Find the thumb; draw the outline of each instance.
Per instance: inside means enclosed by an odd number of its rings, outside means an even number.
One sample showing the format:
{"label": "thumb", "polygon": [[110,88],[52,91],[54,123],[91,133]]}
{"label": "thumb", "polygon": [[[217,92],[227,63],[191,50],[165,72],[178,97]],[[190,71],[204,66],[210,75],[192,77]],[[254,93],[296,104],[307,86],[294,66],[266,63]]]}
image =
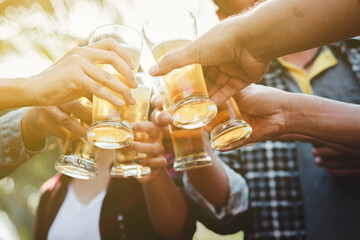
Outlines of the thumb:
{"label": "thumb", "polygon": [[191,64],[196,63],[195,50],[192,44],[189,44],[189,45],[167,54],[161,58],[159,62],[154,66],[149,69],[149,74],[153,76],[162,76],[168,73],[174,69],[177,69]]}

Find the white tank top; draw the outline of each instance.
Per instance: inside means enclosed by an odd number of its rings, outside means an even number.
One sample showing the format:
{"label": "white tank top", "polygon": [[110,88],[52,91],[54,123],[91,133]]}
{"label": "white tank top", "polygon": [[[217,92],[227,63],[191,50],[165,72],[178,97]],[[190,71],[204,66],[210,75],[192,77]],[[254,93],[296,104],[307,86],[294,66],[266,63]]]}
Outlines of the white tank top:
{"label": "white tank top", "polygon": [[99,240],[101,239],[99,227],[100,214],[102,205],[106,192],[106,191],[101,192],[95,197],[87,204],[85,205],[80,202],[75,194],[75,193],[71,184],[70,184],[64,201],[53,223],[52,224],[48,234],[48,240],[80,240],[78,239],[87,240]]}

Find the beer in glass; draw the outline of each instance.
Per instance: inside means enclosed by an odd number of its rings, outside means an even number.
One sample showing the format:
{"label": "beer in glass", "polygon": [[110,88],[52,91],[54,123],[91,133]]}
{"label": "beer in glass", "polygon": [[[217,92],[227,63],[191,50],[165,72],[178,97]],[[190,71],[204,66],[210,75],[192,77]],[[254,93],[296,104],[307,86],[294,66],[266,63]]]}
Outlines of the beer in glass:
{"label": "beer in glass", "polygon": [[[133,141],[133,132],[129,124],[130,118],[129,109],[129,105],[125,104],[123,107],[116,107],[107,101],[94,96],[93,99],[93,122],[88,130],[87,137],[89,142],[101,148],[108,149],[115,149],[128,146]],[[89,37],[89,44],[106,38],[111,38],[118,42],[128,53],[135,64],[134,75],[135,75],[138,69],[140,56],[142,49],[142,37],[140,33],[134,29],[130,27],[122,25],[105,25],[94,30]],[[99,67],[116,77],[125,84],[126,84],[125,78],[119,73],[109,64],[98,64]],[[123,100],[122,96],[114,92],[119,98]]]}
{"label": "beer in glass", "polygon": [[210,166],[212,163],[211,157],[207,154],[206,149],[205,135],[203,127],[195,129],[184,129],[178,128],[172,125],[169,125],[169,128],[174,149],[175,157],[175,161],[173,167],[175,171],[180,171],[192,169],[201,167]]}
{"label": "beer in glass", "polygon": [[[205,83],[201,65],[197,64],[192,64],[172,71],[163,77],[173,106],[171,114],[171,120],[176,127],[187,129],[193,129],[201,127],[207,124],[215,117],[217,110],[216,105],[209,99],[207,89]],[[168,8],[160,11],[156,13],[145,22],[142,30],[145,39],[157,63],[165,54],[172,52],[188,45],[196,38],[197,32],[195,19],[192,13],[185,9],[179,8]]]}
{"label": "beer in glass", "polygon": [[[139,178],[146,175],[150,174],[151,170],[149,167],[138,164],[133,161],[136,159],[142,159],[147,157],[146,154],[136,152],[131,150],[127,148],[124,148],[116,150],[115,159],[113,166],[110,173],[114,177],[135,177]],[[138,73],[136,78],[139,84],[137,88],[133,90],[133,95],[136,101],[135,105],[130,106],[130,122],[133,123],[143,121],[147,121],[149,113],[149,106],[152,88],[150,80],[144,74]],[[147,134],[143,132],[136,132],[134,135],[134,140],[140,142],[146,142],[148,138]]]}
{"label": "beer in glass", "polygon": [[[206,140],[204,130],[202,127],[197,129],[182,129],[170,124],[169,127],[175,155],[175,161],[173,166],[174,170],[179,171],[208,166],[212,164],[212,159],[208,154],[206,150]],[[161,78],[155,78],[154,83],[155,89],[158,95],[162,98],[163,102],[163,109],[168,112],[170,112],[172,108],[171,101],[163,82]]]}
{"label": "beer in glass", "polygon": [[206,130],[210,133],[210,143],[212,148],[216,150],[222,151],[226,151],[234,149],[240,146],[252,133],[252,129],[250,125],[244,121],[239,110],[237,105],[234,99],[230,98],[218,107],[218,112],[215,118],[206,126]]}
{"label": "beer in glass", "polygon": [[[55,164],[55,169],[60,172],[64,174],[75,178],[84,179],[94,179],[97,175],[96,161],[95,160],[97,153],[97,147],[87,142],[81,140],[72,134],[73,133],[68,132],[66,138],[62,154]],[[81,97],[78,101],[90,111],[92,111],[92,104],[87,98]],[[90,127],[72,114],[71,113],[71,117],[79,123],[86,128]]]}

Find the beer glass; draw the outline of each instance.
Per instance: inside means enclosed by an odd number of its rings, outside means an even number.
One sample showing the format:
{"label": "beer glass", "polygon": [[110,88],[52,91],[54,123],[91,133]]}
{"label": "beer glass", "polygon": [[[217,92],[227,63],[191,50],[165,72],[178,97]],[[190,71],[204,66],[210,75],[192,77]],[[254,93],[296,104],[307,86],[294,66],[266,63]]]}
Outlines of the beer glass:
{"label": "beer glass", "polygon": [[175,161],[173,167],[175,171],[180,171],[192,169],[206,166],[210,166],[212,163],[211,157],[207,154],[206,149],[205,135],[203,127],[195,129],[184,129],[178,128],[173,125],[169,125],[169,128],[174,149],[175,157]]}
{"label": "beer glass", "polygon": [[226,101],[218,107],[218,112],[215,118],[206,126],[206,130],[210,133],[210,143],[212,148],[216,150],[223,151],[227,151],[238,147],[252,134],[252,129],[250,125],[244,121],[239,110],[235,101],[232,97]]}
{"label": "beer glass", "polygon": [[[206,143],[204,131],[203,127],[196,129],[182,129],[170,124],[169,127],[175,155],[175,161],[173,166],[174,170],[179,171],[202,167],[211,165],[212,163],[211,157],[207,154],[206,147]],[[170,98],[166,90],[164,82],[161,78],[154,78],[154,84],[156,93],[162,98],[163,102],[163,109],[168,112],[170,112],[172,108]]]}
{"label": "beer glass", "polygon": [[[93,99],[93,122],[88,130],[87,135],[88,141],[101,148],[108,149],[115,149],[128,146],[133,141],[133,132],[129,124],[130,117],[129,110],[129,105],[125,104],[125,106],[120,107],[116,107],[107,101],[94,96]],[[122,25],[105,25],[94,30],[89,37],[89,44],[106,38],[111,38],[118,42],[128,53],[135,64],[134,75],[135,75],[138,69],[140,56],[142,49],[142,37],[140,33],[134,29],[130,27]],[[120,74],[109,64],[98,64],[99,67],[111,74],[115,76],[125,84],[125,78]],[[123,99],[123,97],[119,94],[115,93],[119,98]]]}
{"label": "beer glass", "polygon": [[[55,169],[60,172],[67,175],[75,178],[84,179],[94,179],[97,175],[96,161],[95,160],[98,149],[93,145],[87,142],[81,140],[72,134],[73,133],[68,132],[66,138],[62,154],[55,164]],[[92,104],[86,97],[81,97],[78,101],[90,111],[92,111]],[[71,117],[79,123],[86,128],[90,127],[72,114],[71,113]]]}
{"label": "beer glass", "polygon": [[[163,77],[173,106],[171,114],[171,120],[176,127],[187,129],[192,129],[201,127],[207,124],[215,117],[217,110],[216,105],[209,99],[207,89],[205,83],[201,65],[197,64],[193,64],[174,70]],[[188,45],[196,38],[197,32],[196,22],[192,13],[185,9],[179,8],[169,8],[157,12],[144,23],[142,32],[147,43],[154,57],[157,62],[166,54]]]}
{"label": "beer glass", "polygon": [[[124,148],[116,150],[115,155],[115,160],[112,168],[110,174],[114,177],[135,177],[139,178],[146,175],[150,174],[151,170],[149,167],[134,163],[134,159],[138,159],[147,158],[146,154],[138,153],[127,148]],[[133,95],[136,101],[135,105],[130,106],[130,122],[133,123],[148,120],[149,110],[149,106],[151,94],[152,87],[151,82],[144,73],[138,73],[136,78],[139,84],[137,88],[133,90]],[[140,142],[146,142],[148,137],[147,133],[141,132],[136,132],[134,135],[134,140]]]}

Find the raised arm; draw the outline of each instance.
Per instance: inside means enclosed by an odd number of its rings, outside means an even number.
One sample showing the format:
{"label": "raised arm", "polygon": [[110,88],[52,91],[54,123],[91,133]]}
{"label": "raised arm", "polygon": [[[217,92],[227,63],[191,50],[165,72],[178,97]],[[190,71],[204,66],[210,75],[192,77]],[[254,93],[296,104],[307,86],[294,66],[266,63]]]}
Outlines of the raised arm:
{"label": "raised arm", "polygon": [[263,75],[267,70],[272,59],[281,56],[348,38],[360,34],[360,2],[356,0],[337,1],[333,0],[295,0],[291,1],[283,0],[266,1],[244,14],[230,18],[220,23],[188,46],[179,50],[166,55],[149,72],[153,75],[163,75],[175,68],[179,68],[192,63],[198,63],[208,67],[216,67],[223,76],[221,81],[217,81],[219,91],[211,98],[216,104],[220,104],[250,83],[260,81]]}
{"label": "raised arm", "polygon": [[93,94],[108,101],[117,106],[124,106],[124,101],[120,99],[113,93],[105,88],[106,87],[122,95],[127,103],[134,104],[135,100],[133,99],[128,87],[117,78],[112,76],[94,65],[100,63],[109,63],[120,73],[125,77],[128,86],[133,87],[137,86],[132,69],[135,67],[126,51],[118,44],[109,38],[92,44],[86,47],[78,47],[74,48],[67,53],[53,65],[43,72],[35,76],[26,78],[6,79],[0,79],[0,110],[10,108],[29,106],[45,106],[62,104],[76,99],[82,96]]}
{"label": "raised arm", "polygon": [[195,230],[195,221],[190,215],[187,204],[183,195],[176,186],[168,174],[166,168],[166,160],[163,156],[162,135],[157,126],[151,122],[138,122],[133,124],[133,130],[136,132],[146,132],[149,136],[147,143],[133,142],[130,146],[131,149],[135,151],[147,154],[147,158],[141,160],[141,164],[151,168],[151,175],[140,178],[139,182],[143,184],[143,189],[150,218],[152,223],[158,234],[166,238],[173,239],[190,239]]}

